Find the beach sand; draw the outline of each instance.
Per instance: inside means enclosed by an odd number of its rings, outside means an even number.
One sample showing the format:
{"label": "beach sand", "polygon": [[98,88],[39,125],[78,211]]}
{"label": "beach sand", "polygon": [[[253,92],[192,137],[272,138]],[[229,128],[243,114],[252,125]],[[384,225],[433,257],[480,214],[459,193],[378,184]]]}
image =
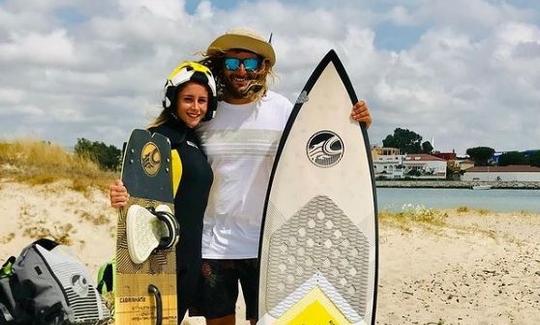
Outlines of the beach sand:
{"label": "beach sand", "polygon": [[[377,324],[540,324],[540,215],[523,213],[496,213],[463,209],[467,211],[448,210],[443,212],[447,214],[442,225],[415,223],[404,224],[385,220],[380,226],[380,257]],[[96,190],[83,193],[67,190],[66,183],[32,186],[0,180],[0,209],[1,213],[0,240],[0,262],[12,255],[18,255],[23,248],[41,235],[48,235],[67,242],[95,278],[100,265],[108,260],[114,255],[116,211],[109,207],[106,193]],[[246,324],[243,304],[239,302],[237,308],[237,324]],[[187,318],[185,324],[204,324],[204,318]]]}

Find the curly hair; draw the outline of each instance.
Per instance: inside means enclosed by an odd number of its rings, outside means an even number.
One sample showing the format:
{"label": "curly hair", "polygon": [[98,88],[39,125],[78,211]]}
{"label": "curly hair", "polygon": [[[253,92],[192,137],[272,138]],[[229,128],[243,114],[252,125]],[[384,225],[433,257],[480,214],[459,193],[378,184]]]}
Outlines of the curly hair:
{"label": "curly hair", "polygon": [[[225,53],[221,52],[219,54],[209,55],[207,53],[203,54],[204,57],[199,62],[209,68],[214,76],[216,83],[218,100],[223,100],[225,95],[226,89],[225,78],[223,74],[224,69],[223,69]],[[268,63],[266,59],[262,58],[266,62],[265,67],[265,71],[259,72],[256,79],[252,80],[245,95],[253,102],[260,100],[267,92],[270,84],[274,81],[275,77],[272,68]]]}

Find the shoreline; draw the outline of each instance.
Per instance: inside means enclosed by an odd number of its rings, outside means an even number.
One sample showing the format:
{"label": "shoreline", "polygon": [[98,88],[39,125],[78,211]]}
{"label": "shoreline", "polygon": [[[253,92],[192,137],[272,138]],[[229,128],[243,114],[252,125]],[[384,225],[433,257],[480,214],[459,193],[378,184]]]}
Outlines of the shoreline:
{"label": "shoreline", "polygon": [[522,182],[514,181],[510,182],[506,181],[461,181],[439,180],[376,180],[375,183],[377,188],[430,188],[453,189],[471,189],[473,185],[490,185],[492,189],[504,189],[527,190],[540,190],[540,182]]}

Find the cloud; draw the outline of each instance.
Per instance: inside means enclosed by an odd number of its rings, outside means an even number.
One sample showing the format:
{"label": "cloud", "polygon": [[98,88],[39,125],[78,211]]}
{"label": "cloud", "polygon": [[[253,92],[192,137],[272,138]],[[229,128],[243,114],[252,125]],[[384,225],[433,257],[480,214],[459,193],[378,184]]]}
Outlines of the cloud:
{"label": "cloud", "polygon": [[65,30],[56,30],[47,34],[42,34],[32,33],[25,35],[14,33],[10,36],[8,41],[0,43],[0,60],[6,64],[15,63],[19,63],[45,65],[70,65],[76,62],[73,43],[68,39]]}
{"label": "cloud", "polygon": [[204,50],[212,39],[233,26],[247,26],[267,37],[273,32],[272,41],[277,53],[277,79],[274,88],[294,101],[317,63],[330,48],[335,49],[345,65],[359,97],[367,99],[375,121],[369,132],[371,141],[377,144],[397,127],[408,128],[430,139],[434,136],[436,149],[464,151],[470,146],[487,145],[499,150],[517,150],[537,147],[540,96],[540,48],[539,13],[533,4],[516,7],[507,2],[480,0],[450,2],[441,0],[387,1],[374,3],[354,0],[340,2],[339,6],[322,0],[297,2],[273,1],[237,2],[233,7],[202,0],[190,14],[185,10],[185,1],[116,0],[102,4],[78,0],[43,1],[31,0],[23,5],[20,1],[0,1],[0,128],[4,131],[0,136],[31,134],[72,146],[80,136],[120,146],[132,128],[145,126],[160,110],[161,89],[166,75],[181,59],[199,59],[198,51]]}

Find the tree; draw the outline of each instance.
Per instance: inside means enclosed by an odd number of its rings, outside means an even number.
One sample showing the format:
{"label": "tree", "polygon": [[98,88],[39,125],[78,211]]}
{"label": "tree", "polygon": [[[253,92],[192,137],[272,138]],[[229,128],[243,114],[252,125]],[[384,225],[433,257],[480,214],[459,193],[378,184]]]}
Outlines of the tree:
{"label": "tree", "polygon": [[432,144],[428,141],[426,141],[422,143],[422,153],[430,154],[432,153],[434,148],[433,148]]}
{"label": "tree", "polygon": [[475,165],[480,166],[487,166],[487,164],[488,160],[492,157],[495,152],[496,151],[492,148],[488,147],[473,147],[475,148],[470,148],[466,150],[466,154],[474,161]]}
{"label": "tree", "polygon": [[422,145],[422,137],[418,134],[414,132],[407,129],[396,128],[393,135],[389,135],[382,141],[384,147],[388,147],[399,148],[402,154],[408,153],[411,154],[418,153],[422,152],[421,143]]}
{"label": "tree", "polygon": [[516,151],[510,151],[512,152],[507,152],[502,154],[499,158],[498,163],[499,166],[516,165],[529,165],[529,159],[524,155],[526,154]]}
{"label": "tree", "polygon": [[529,155],[529,160],[531,166],[535,166],[540,167],[540,150],[536,151],[535,151]]}
{"label": "tree", "polygon": [[92,142],[84,138],[79,138],[75,146],[75,154],[91,159],[97,163],[102,169],[113,170],[119,170],[120,164],[121,150],[112,145],[107,146],[105,143],[96,141]]}

